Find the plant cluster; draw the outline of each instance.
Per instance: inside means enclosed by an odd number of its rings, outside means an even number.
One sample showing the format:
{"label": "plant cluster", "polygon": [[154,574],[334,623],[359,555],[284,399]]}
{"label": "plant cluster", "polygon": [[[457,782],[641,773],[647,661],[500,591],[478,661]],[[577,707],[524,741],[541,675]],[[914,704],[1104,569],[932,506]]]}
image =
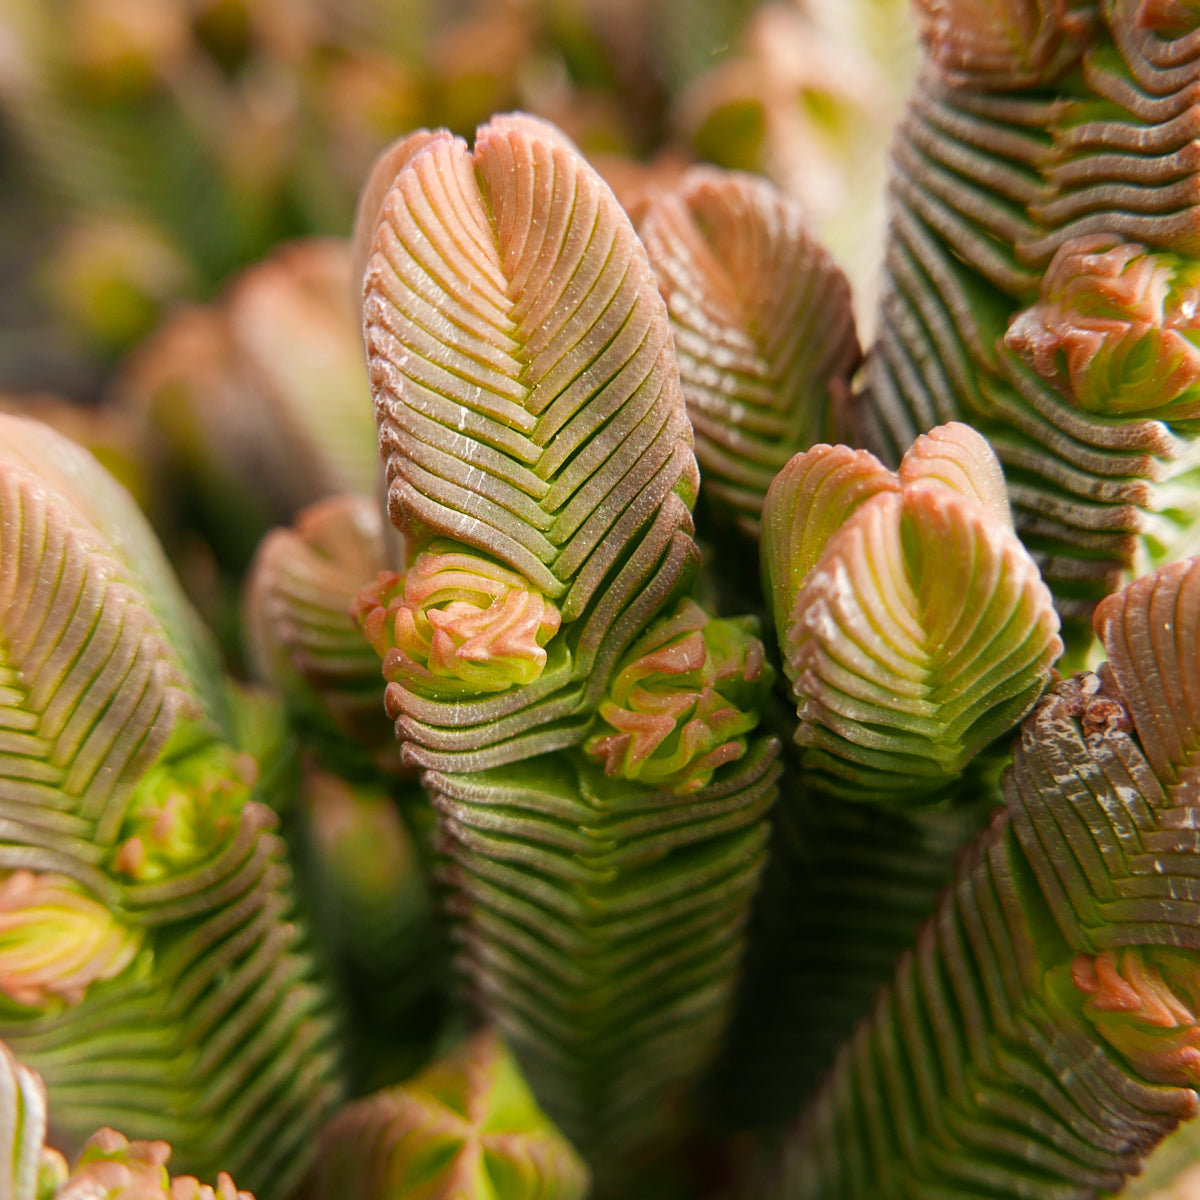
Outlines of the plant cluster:
{"label": "plant cluster", "polygon": [[[188,454],[191,502],[231,579],[266,525],[239,595],[245,679],[233,680],[133,499],[91,455],[41,423],[0,414],[0,1038],[0,1192],[25,1200],[244,1197],[371,1200],[988,1198],[1184,1196],[1200,1150],[1200,559],[1195,550],[1199,346],[1194,134],[1200,75],[1200,8],[1190,0],[917,0],[926,59],[893,151],[891,232],[876,340],[863,356],[846,280],[794,202],[760,178],[707,166],[620,199],[559,128],[526,114],[493,117],[468,141],[444,129],[416,131],[384,150],[361,191],[354,245],[293,248],[243,279],[216,308],[185,314],[135,366],[126,420]],[[364,375],[350,350],[336,279],[359,280]],[[363,463],[372,398],[382,487]],[[164,520],[175,546],[188,546],[183,506]]]}

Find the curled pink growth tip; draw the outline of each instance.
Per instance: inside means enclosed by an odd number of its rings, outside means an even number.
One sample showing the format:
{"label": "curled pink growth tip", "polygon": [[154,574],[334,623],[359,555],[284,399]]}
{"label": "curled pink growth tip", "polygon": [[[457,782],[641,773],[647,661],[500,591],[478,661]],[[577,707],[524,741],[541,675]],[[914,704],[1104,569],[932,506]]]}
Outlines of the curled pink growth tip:
{"label": "curled pink growth tip", "polygon": [[1088,997],[1083,1008],[1103,1036],[1146,1077],[1154,1081],[1194,1087],[1200,1082],[1200,967],[1195,951],[1165,947],[1130,947],[1118,951],[1108,950],[1093,958],[1081,955],[1073,963],[1071,975],[1076,987]]}
{"label": "curled pink growth tip", "polygon": [[671,616],[652,628],[632,647],[598,711],[609,729],[593,736],[584,747],[591,757],[604,763],[605,772],[687,793],[706,786],[718,766],[740,759],[746,750],[745,736],[758,721],[753,707],[769,681],[761,644],[752,634],[753,623],[747,620],[710,620],[694,602],[684,599]]}
{"label": "curled pink growth tip", "polygon": [[1045,275],[1038,303],[1018,314],[1006,334],[1005,343],[1033,365],[1038,374],[1059,384],[1080,408],[1102,414],[1161,414],[1184,420],[1200,413],[1200,283],[1175,255],[1150,253],[1146,247],[1101,234],[1069,240],[1056,254]]}
{"label": "curled pink growth tip", "polygon": [[372,645],[384,659],[384,676],[390,681],[437,693],[497,692],[536,680],[548,660],[544,647],[560,626],[559,610],[521,576],[479,555],[437,543],[434,549],[421,554],[403,576],[385,571],[356,598],[352,611]]}

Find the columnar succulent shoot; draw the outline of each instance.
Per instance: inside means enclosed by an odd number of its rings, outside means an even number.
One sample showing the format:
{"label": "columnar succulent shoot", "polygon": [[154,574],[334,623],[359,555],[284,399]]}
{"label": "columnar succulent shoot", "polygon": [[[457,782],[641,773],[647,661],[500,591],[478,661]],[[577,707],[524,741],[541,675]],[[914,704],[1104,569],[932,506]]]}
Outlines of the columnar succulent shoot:
{"label": "columnar succulent shoot", "polygon": [[339,1096],[332,1020],[294,915],[284,851],[258,778],[269,779],[272,763],[240,748],[233,715],[241,703],[222,689],[213,653],[133,502],[86,453],[37,423],[0,416],[0,813],[4,819],[0,859],[0,1033],[47,1080],[59,1130],[75,1138],[113,1120],[135,1135],[169,1136],[185,1164],[209,1176],[228,1166],[269,1196],[284,1196],[304,1172],[314,1131]]}
{"label": "columnar succulent shoot", "polygon": [[1006,806],[960,864],[958,876],[856,1036],[796,1131],[777,1196],[1007,1195],[1083,1197],[1117,1189],[1176,1122],[1196,1116],[1197,971],[1200,959],[1196,897],[1195,750],[1200,732],[1200,559],[1163,567],[1100,604],[1094,622],[1110,661],[1055,686],[1026,722],[1004,785]]}
{"label": "columnar succulent shoot", "polygon": [[953,423],[916,440],[894,473],[865,451],[821,444],[794,458],[773,481],[763,512],[763,557],[779,647],[800,721],[786,766],[772,863],[762,897],[738,1019],[718,1078],[737,1098],[732,1119],[753,1124],[785,1120],[828,1066],[838,1043],[847,1035],[952,874],[955,855],[987,813],[998,740],[1038,701],[1062,647],[1051,597],[1012,528],[1000,467],[982,436]]}
{"label": "columnar succulent shoot", "polygon": [[917,6],[927,61],[895,144],[886,288],[857,437],[893,465],[916,435],[949,420],[968,421],[988,437],[1004,466],[1018,531],[1038,561],[1078,649],[1086,649],[1090,611],[1132,573],[1193,550],[1198,509],[1195,486],[1196,266],[1192,90],[1200,60],[1200,15],[1194,5],[1153,0],[1017,0],[995,5],[920,0]]}
{"label": "columnar succulent shoot", "polygon": [[405,561],[362,591],[355,612],[381,657],[403,761],[421,767],[438,813],[463,969],[478,1003],[504,1031],[546,1109],[604,1174],[620,1174],[623,1153],[656,1136],[681,1088],[711,1058],[727,1012],[748,906],[764,858],[765,814],[774,794],[776,745],[752,732],[769,674],[752,621],[715,619],[685,594],[699,557],[689,516],[698,481],[666,311],[641,244],[609,189],[557,131],[530,118],[504,117],[479,130],[473,150],[446,133],[418,133],[385,155],[359,206],[365,336],[387,473],[389,513],[405,537]]}
{"label": "columnar succulent shoot", "polygon": [[45,1146],[47,1127],[47,1106],[45,1085],[37,1074],[19,1063],[4,1044],[0,1041],[0,1102],[4,1116],[3,1124],[0,1128],[0,1192],[14,1200],[39,1200],[53,1192],[56,1185],[66,1174],[66,1165],[58,1154]]}

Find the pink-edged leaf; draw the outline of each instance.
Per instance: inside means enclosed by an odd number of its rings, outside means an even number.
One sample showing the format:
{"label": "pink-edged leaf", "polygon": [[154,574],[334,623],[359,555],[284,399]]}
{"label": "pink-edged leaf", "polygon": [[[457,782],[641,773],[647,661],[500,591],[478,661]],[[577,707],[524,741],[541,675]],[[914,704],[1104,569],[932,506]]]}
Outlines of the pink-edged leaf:
{"label": "pink-edged leaf", "polygon": [[972,756],[1028,712],[1047,683],[1062,646],[1052,600],[1033,562],[1012,530],[999,465],[984,439],[964,427],[949,424],[918,440],[893,474],[864,452],[822,446],[794,459],[772,486],[765,512],[767,570],[774,587],[781,648],[801,720],[796,740],[808,748],[806,761],[853,794],[875,791],[933,798],[939,784],[956,777]]}
{"label": "pink-edged leaf", "polygon": [[479,130],[473,153],[458,139],[430,138],[406,161],[380,208],[364,285],[364,321],[394,521],[474,546],[506,563],[563,606],[565,620],[577,619],[635,536],[674,492],[687,502],[694,492],[695,477],[666,316],[641,245],[611,191],[561,136],[528,117],[504,117]]}
{"label": "pink-edged leaf", "polygon": [[743,524],[756,531],[765,494],[773,476],[791,456],[831,436],[831,387],[846,390],[860,356],[846,278],[814,237],[799,205],[761,178],[709,168],[695,168],[643,218],[642,234],[670,311],[685,398],[696,435],[696,454],[704,473],[704,486],[719,504],[731,506]]}

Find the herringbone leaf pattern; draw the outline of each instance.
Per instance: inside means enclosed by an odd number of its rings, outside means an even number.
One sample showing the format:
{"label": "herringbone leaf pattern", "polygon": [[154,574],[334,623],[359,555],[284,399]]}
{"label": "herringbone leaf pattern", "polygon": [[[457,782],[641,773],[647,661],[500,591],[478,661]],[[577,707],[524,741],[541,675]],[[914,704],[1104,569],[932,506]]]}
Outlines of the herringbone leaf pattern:
{"label": "herringbone leaf pattern", "polygon": [[878,340],[869,375],[869,402],[859,404],[861,438],[893,464],[917,434],[947,420],[966,420],[989,436],[1005,470],[1017,524],[1081,645],[1096,602],[1146,566],[1192,552],[1196,510],[1191,478],[1196,350],[1192,346],[1196,200],[1191,91],[1200,61],[1194,10],[1123,0],[1105,5],[1005,4],[988,11],[967,3],[924,6],[930,63],[917,87],[895,146],[892,226]]}
{"label": "herringbone leaf pattern", "polygon": [[5,417],[0,435],[0,645],[3,656],[0,864],[5,870],[0,986],[8,996],[0,1029],[17,1053],[46,1078],[59,1127],[80,1137],[117,1116],[133,1136],[171,1136],[184,1163],[210,1177],[225,1165],[252,1177],[261,1194],[283,1196],[305,1170],[312,1134],[340,1093],[328,1004],[295,921],[283,845],[271,832],[275,816],[253,797],[259,765],[225,741],[223,703],[199,673],[207,657],[189,614],[134,506],[89,456],[42,427]]}

